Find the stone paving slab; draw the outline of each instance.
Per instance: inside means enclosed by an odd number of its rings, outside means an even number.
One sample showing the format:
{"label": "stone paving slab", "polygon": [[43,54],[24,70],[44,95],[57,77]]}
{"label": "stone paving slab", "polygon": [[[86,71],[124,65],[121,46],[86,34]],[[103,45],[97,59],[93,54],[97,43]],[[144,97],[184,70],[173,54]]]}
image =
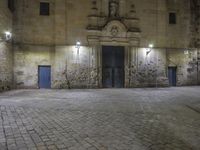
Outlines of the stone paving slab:
{"label": "stone paving slab", "polygon": [[134,89],[108,89],[86,90],[16,90],[3,93],[0,93],[0,150],[199,150],[200,138],[200,113],[194,110],[200,106],[200,94],[199,96],[200,87],[176,87],[178,88]]}

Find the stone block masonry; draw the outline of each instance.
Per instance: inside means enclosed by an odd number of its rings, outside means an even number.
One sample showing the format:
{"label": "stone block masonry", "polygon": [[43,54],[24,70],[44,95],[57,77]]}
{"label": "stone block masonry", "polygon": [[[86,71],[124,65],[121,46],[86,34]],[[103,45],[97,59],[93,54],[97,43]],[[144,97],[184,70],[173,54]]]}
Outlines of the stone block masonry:
{"label": "stone block masonry", "polygon": [[12,32],[12,15],[11,11],[7,8],[7,0],[1,0],[0,3],[0,92],[2,91],[11,89],[12,87],[13,79],[12,81],[13,75],[13,71],[12,73],[13,68],[12,63],[13,58],[12,57],[12,43],[10,42],[5,42],[3,39],[3,37],[6,31]]}
{"label": "stone block masonry", "polygon": [[200,97],[199,93],[200,87],[177,87],[173,88],[157,88],[156,90],[151,88],[139,89],[113,89],[55,90],[15,90],[0,94],[0,149],[3,150],[199,150],[200,132],[199,119],[200,101]]}

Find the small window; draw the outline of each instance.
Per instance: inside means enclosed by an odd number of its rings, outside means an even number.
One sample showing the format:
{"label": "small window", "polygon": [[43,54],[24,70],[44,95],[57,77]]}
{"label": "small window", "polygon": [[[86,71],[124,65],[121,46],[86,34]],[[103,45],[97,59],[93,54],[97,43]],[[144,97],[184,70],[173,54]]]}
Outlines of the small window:
{"label": "small window", "polygon": [[47,2],[40,2],[40,15],[50,16],[49,15],[49,3]]}
{"label": "small window", "polygon": [[169,24],[176,24],[176,13],[169,13]]}
{"label": "small window", "polygon": [[8,7],[12,13],[13,11],[14,13],[14,8],[15,10],[14,5],[14,0],[10,0],[6,1],[8,2]]}

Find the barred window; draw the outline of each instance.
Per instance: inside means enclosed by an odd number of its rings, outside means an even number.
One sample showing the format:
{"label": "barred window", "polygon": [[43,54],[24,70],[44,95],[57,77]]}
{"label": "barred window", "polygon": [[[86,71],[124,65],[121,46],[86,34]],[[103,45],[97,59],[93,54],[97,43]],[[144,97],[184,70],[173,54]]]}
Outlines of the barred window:
{"label": "barred window", "polygon": [[176,24],[176,13],[172,12],[170,12],[169,15],[169,24]]}
{"label": "barred window", "polygon": [[40,15],[49,16],[49,3],[47,2],[40,2]]}
{"label": "barred window", "polygon": [[14,0],[9,0],[7,1],[8,3],[8,8],[9,8],[11,12],[14,12],[15,7],[14,6]]}

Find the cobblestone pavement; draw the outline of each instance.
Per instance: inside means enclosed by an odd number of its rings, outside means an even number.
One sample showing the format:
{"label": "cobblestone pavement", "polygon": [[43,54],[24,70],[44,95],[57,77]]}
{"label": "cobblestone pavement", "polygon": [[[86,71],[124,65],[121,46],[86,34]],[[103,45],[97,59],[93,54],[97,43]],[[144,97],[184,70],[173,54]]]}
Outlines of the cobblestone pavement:
{"label": "cobblestone pavement", "polygon": [[3,93],[0,94],[0,150],[53,150],[143,150],[200,150],[200,87],[179,87],[177,88],[158,88],[153,89],[149,88],[143,89],[107,89],[85,90],[16,90]]}

